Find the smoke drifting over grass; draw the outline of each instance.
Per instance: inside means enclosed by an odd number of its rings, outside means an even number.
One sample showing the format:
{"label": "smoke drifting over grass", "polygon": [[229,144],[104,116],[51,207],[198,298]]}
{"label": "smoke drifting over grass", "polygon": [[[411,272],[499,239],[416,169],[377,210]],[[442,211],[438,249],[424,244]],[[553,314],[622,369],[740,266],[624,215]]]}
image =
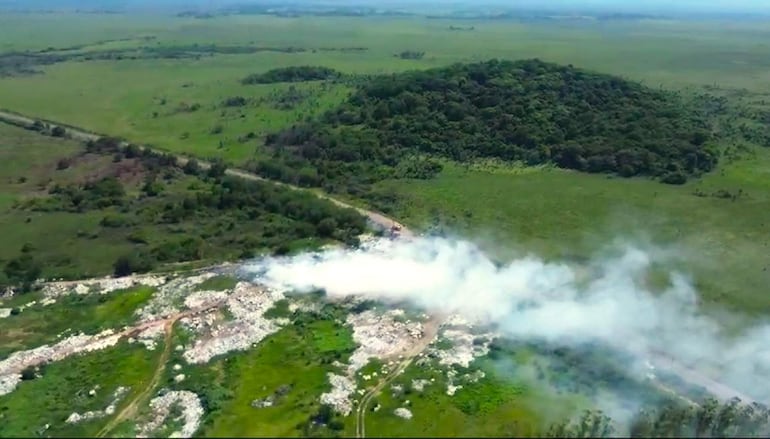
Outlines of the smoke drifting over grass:
{"label": "smoke drifting over grass", "polygon": [[704,387],[721,400],[738,396],[745,401],[768,402],[770,398],[770,326],[754,327],[737,336],[728,337],[718,323],[698,312],[697,294],[688,278],[678,273],[670,273],[670,286],[659,295],[645,288],[643,280],[652,263],[664,253],[626,245],[617,255],[592,261],[586,273],[564,263],[549,263],[534,257],[524,257],[503,265],[496,264],[471,242],[439,238],[421,238],[408,241],[377,240],[357,250],[338,249],[286,258],[270,258],[247,264],[244,270],[269,286],[299,291],[325,290],[330,299],[354,295],[390,302],[409,302],[434,313],[457,314],[493,326],[506,337],[525,340],[541,340],[558,345],[573,346],[598,342],[630,354],[639,360],[634,370],[641,376],[648,361],[688,382]]}

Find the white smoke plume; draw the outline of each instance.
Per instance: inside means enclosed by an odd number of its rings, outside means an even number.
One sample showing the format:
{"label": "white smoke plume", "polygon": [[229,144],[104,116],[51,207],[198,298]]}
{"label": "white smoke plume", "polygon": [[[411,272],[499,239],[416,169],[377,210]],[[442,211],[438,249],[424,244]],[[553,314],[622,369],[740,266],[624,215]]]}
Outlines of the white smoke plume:
{"label": "white smoke plume", "polygon": [[460,314],[466,318],[493,325],[503,334],[514,339],[537,339],[565,345],[600,342],[632,354],[643,364],[649,361],[689,382],[704,387],[720,399],[739,397],[745,401],[770,402],[770,326],[754,327],[737,336],[727,336],[716,321],[698,312],[696,291],[685,276],[672,272],[670,286],[662,295],[646,290],[641,280],[653,261],[655,253],[628,246],[619,256],[593,262],[587,278],[567,263],[549,263],[534,257],[521,258],[504,265],[496,264],[471,242],[439,238],[419,238],[411,240],[379,240],[356,250],[339,249],[290,257],[266,259],[247,264],[245,270],[269,286],[299,291],[323,289],[331,299],[354,295],[390,302],[408,302],[439,314]]}

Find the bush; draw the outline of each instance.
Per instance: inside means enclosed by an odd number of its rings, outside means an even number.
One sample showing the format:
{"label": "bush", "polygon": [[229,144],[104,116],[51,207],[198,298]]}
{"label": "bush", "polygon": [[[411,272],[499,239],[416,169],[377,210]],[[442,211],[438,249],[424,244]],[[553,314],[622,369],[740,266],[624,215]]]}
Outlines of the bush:
{"label": "bush", "polygon": [[245,98],[241,96],[233,96],[235,97],[230,97],[224,100],[223,102],[223,106],[228,107],[238,107],[245,106],[247,102],[246,98]]}
{"label": "bush", "polygon": [[666,174],[661,178],[661,182],[668,184],[677,185],[684,185],[687,181],[687,175],[680,171],[671,172]]}
{"label": "bush", "polygon": [[197,160],[193,159],[189,159],[183,168],[183,172],[186,174],[191,175],[198,175],[200,171],[200,166]]}
{"label": "bush", "polygon": [[34,367],[30,366],[26,368],[21,372],[21,379],[25,381],[29,381],[35,379],[36,375]]}
{"label": "bush", "polygon": [[127,226],[129,224],[129,220],[125,216],[114,214],[109,214],[102,218],[99,224],[103,227],[112,228],[119,228]]}
{"label": "bush", "polygon": [[145,273],[151,271],[154,267],[155,261],[147,252],[138,251],[133,252],[119,257],[113,265],[114,271],[114,275],[117,277],[121,277],[130,275],[134,273]]}
{"label": "bush", "polygon": [[57,166],[56,169],[59,170],[63,170],[69,168],[71,165],[72,160],[69,158],[62,158],[57,162]]}
{"label": "bush", "polygon": [[51,136],[56,137],[63,137],[66,135],[66,131],[63,127],[59,126],[56,126],[52,128],[51,132]]}

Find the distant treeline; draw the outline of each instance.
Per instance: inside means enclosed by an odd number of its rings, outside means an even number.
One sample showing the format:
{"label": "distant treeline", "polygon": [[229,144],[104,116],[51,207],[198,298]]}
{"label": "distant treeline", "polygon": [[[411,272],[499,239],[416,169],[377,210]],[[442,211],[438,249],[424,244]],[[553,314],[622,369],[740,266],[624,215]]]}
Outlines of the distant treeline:
{"label": "distant treeline", "polygon": [[297,53],[323,51],[358,52],[368,50],[364,47],[351,47],[331,48],[327,47],[311,48],[289,46],[280,47],[241,45],[192,44],[190,45],[163,45],[104,50],[95,50],[80,52],[70,52],[71,48],[64,48],[60,49],[50,48],[39,51],[17,51],[0,53],[0,77],[7,76],[16,76],[40,73],[39,67],[52,64],[71,61],[100,61],[111,60],[116,61],[146,59],[198,59],[218,55],[252,54],[262,52]]}
{"label": "distant treeline", "polygon": [[433,158],[450,159],[461,163],[486,158],[525,162],[530,165],[551,164],[564,168],[593,173],[612,173],[627,177],[640,175],[655,177],[666,183],[683,184],[688,177],[712,170],[718,159],[718,153],[711,145],[712,134],[708,118],[673,92],[652,89],[621,78],[535,60],[514,61],[494,60],[472,64],[458,64],[444,68],[378,76],[359,84],[359,89],[344,104],[313,121],[299,124],[267,136],[266,143],[273,148],[274,158],[256,165],[257,170],[273,178],[295,174],[290,170],[315,169],[317,184],[330,186],[365,184],[386,178],[430,178],[442,168]]}
{"label": "distant treeline", "polygon": [[298,82],[335,79],[343,75],[334,69],[322,66],[305,66],[293,66],[268,70],[267,72],[249,75],[241,81],[244,84],[265,84],[285,82]]}

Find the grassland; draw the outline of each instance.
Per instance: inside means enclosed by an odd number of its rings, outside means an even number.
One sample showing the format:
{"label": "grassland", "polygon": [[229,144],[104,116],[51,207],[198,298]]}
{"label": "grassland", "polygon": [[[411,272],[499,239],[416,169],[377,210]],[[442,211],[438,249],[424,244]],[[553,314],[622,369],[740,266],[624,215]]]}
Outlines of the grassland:
{"label": "grassland", "polygon": [[[191,390],[202,396],[206,413],[200,433],[204,437],[242,436],[259,437],[291,437],[302,436],[313,430],[309,420],[320,410],[319,396],[329,389],[327,373],[335,369],[331,364],[334,359],[345,360],[355,347],[349,329],[331,320],[312,320],[306,324],[289,326],[270,336],[253,349],[216,359],[205,365],[186,365],[179,372],[169,370],[166,386],[181,390]],[[271,407],[257,408],[251,406],[252,401],[269,397],[275,395],[276,399]],[[169,364],[186,364],[179,354],[174,352]],[[178,373],[184,373],[187,377],[182,383],[174,383],[173,376]],[[186,335],[180,330],[177,334],[177,341],[185,340]],[[288,390],[278,391],[282,386]]]}
{"label": "grassland", "polygon": [[[0,397],[0,435],[7,437],[35,437],[45,433],[56,436],[94,436],[109,418],[102,418],[76,424],[68,424],[64,422],[72,412],[83,413],[90,410],[103,410],[113,401],[113,393],[119,386],[130,387],[118,409],[148,383],[156,365],[158,351],[149,351],[141,345],[129,345],[124,342],[112,348],[74,357],[42,367],[35,379],[21,383],[16,391]],[[95,396],[89,396],[89,391],[99,385]],[[49,430],[44,429],[47,424],[51,426]]]}
{"label": "grassland", "polygon": [[67,212],[31,212],[14,208],[17,201],[45,195],[50,182],[54,181],[64,184],[73,183],[98,173],[111,163],[110,157],[91,157],[79,166],[57,171],[58,160],[80,154],[83,150],[83,145],[73,141],[42,136],[16,127],[0,124],[0,211],[0,232],[4,237],[4,244],[0,249],[0,259],[9,260],[17,256],[20,249],[29,243],[46,263],[42,275],[63,274],[56,266],[70,265],[73,260],[77,261],[75,271],[90,275],[110,272],[112,262],[132,246],[129,242],[110,233],[101,234],[100,239],[89,239],[99,228],[99,222],[103,216],[98,211],[79,214]]}
{"label": "grassland", "polygon": [[[222,111],[221,102],[229,96],[264,97],[288,85],[242,85],[238,81],[247,75],[289,65],[323,65],[348,73],[379,73],[440,66],[459,61],[477,61],[496,57],[512,59],[534,57],[620,75],[653,86],[680,88],[714,85],[763,91],[770,85],[767,37],[759,23],[727,26],[719,23],[653,21],[610,23],[534,25],[505,22],[477,22],[473,32],[453,32],[448,29],[454,22],[442,20],[352,18],[233,16],[202,20],[186,18],[127,16],[14,15],[3,16],[7,50],[61,48],[82,44],[76,51],[93,52],[143,46],[174,48],[198,43],[225,46],[299,48],[306,51],[289,53],[270,51],[179,59],[143,59],[60,63],[44,67],[44,74],[0,79],[0,103],[10,109],[152,144],[168,150],[206,156],[221,156],[240,164],[262,152],[261,139],[265,133],[286,126],[340,102],[349,90],[343,84],[332,85],[290,110],[278,110],[266,103]],[[395,53],[412,49],[426,52],[421,60],[394,58]],[[182,103],[202,105],[193,113],[173,111]],[[252,131],[256,139],[242,144],[236,139]],[[25,29],[46,29],[31,38]],[[363,51],[320,50],[362,47]],[[223,127],[222,133],[211,133],[216,124]],[[320,89],[319,83],[296,86]],[[111,38],[128,40],[94,44]],[[61,25],[51,25],[55,16]]]}
{"label": "grassland", "polygon": [[[766,213],[770,207],[770,188],[767,180],[770,163],[770,150],[757,148],[748,156],[698,180],[679,187],[662,185],[642,179],[624,179],[584,174],[551,168],[494,169],[448,168],[435,180],[386,182],[381,187],[396,193],[400,199],[392,213],[413,226],[428,228],[437,227],[449,233],[475,238],[493,251],[502,251],[508,256],[531,252],[550,259],[564,258],[579,259],[601,255],[615,240],[644,246],[652,244],[678,252],[678,257],[669,262],[691,275],[705,300],[759,316],[770,312],[765,296],[765,287],[770,281],[770,243],[768,232],[770,225]],[[739,196],[735,199],[719,197],[719,190]],[[696,196],[697,190],[707,196]]]}
{"label": "grassland", "polygon": [[234,288],[237,283],[237,279],[228,276],[220,275],[221,276],[216,276],[206,280],[196,286],[196,291],[210,291],[212,290],[217,291],[226,290]]}

